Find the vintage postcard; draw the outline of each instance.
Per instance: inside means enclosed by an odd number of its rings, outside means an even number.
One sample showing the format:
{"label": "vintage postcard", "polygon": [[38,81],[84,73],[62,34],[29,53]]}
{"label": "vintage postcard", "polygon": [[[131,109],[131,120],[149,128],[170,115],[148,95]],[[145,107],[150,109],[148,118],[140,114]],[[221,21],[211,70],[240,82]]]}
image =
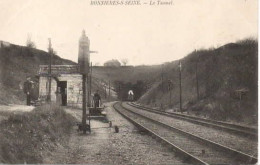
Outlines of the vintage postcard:
{"label": "vintage postcard", "polygon": [[258,4],[258,0],[0,0],[0,164],[174,164],[258,164]]}

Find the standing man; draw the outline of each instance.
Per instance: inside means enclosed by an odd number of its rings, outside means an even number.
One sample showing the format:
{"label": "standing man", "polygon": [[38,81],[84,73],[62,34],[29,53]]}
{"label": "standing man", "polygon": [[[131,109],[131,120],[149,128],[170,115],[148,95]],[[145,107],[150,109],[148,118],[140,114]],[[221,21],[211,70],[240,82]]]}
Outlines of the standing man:
{"label": "standing man", "polygon": [[27,79],[24,83],[24,89],[23,87],[24,91],[25,95],[26,93],[27,99],[27,105],[30,106],[31,104],[31,91],[32,85],[31,78],[29,77],[27,77]]}
{"label": "standing man", "polygon": [[101,100],[101,98],[99,94],[99,93],[98,89],[95,93],[93,98],[94,102],[94,108],[99,107],[99,104]]}

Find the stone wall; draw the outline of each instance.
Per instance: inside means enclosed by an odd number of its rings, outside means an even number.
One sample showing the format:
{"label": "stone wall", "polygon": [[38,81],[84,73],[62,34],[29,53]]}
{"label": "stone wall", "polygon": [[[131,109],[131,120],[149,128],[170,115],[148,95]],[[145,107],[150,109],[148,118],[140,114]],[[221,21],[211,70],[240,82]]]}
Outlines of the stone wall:
{"label": "stone wall", "polygon": [[[62,74],[57,77],[58,82],[59,81],[67,81],[67,105],[70,106],[77,107],[81,108],[82,106],[82,76],[79,74]],[[48,93],[48,78],[46,77],[40,77],[39,88],[39,94],[40,98],[46,98]],[[56,102],[56,98],[57,82],[53,77],[51,83],[51,100],[54,102]]]}
{"label": "stone wall", "polygon": [[82,76],[78,74],[65,74],[58,77],[59,81],[67,81],[67,104],[68,106],[79,107],[81,108],[82,106]]}
{"label": "stone wall", "polygon": [[[48,77],[40,77],[39,84],[39,98],[43,100],[46,100],[48,94],[49,86],[49,81]],[[54,101],[55,103],[56,99],[56,95],[55,93],[57,89],[57,84],[56,80],[52,78],[51,83],[51,101]]]}

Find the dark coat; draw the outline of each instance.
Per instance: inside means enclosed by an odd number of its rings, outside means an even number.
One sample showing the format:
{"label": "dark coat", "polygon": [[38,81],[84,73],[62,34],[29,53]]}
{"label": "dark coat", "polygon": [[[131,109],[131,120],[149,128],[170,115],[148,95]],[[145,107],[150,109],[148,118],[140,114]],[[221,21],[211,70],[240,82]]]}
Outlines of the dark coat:
{"label": "dark coat", "polygon": [[31,93],[32,85],[32,83],[31,82],[27,80],[27,81],[24,82],[24,89],[23,87],[24,93],[26,93],[27,95],[28,92]]}
{"label": "dark coat", "polygon": [[95,93],[93,99],[94,101],[98,101],[102,99],[101,98],[99,94],[97,93]]}

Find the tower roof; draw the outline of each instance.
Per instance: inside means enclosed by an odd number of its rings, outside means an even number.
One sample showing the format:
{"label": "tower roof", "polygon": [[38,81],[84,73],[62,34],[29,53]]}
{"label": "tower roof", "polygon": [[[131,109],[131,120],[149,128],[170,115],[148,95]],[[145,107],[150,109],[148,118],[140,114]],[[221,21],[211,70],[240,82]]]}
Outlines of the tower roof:
{"label": "tower roof", "polygon": [[82,43],[86,42],[89,43],[89,40],[87,36],[86,35],[85,30],[83,30],[82,33],[81,38],[80,36],[79,42]]}
{"label": "tower roof", "polygon": [[82,35],[82,36],[86,36],[85,31],[83,28]]}

